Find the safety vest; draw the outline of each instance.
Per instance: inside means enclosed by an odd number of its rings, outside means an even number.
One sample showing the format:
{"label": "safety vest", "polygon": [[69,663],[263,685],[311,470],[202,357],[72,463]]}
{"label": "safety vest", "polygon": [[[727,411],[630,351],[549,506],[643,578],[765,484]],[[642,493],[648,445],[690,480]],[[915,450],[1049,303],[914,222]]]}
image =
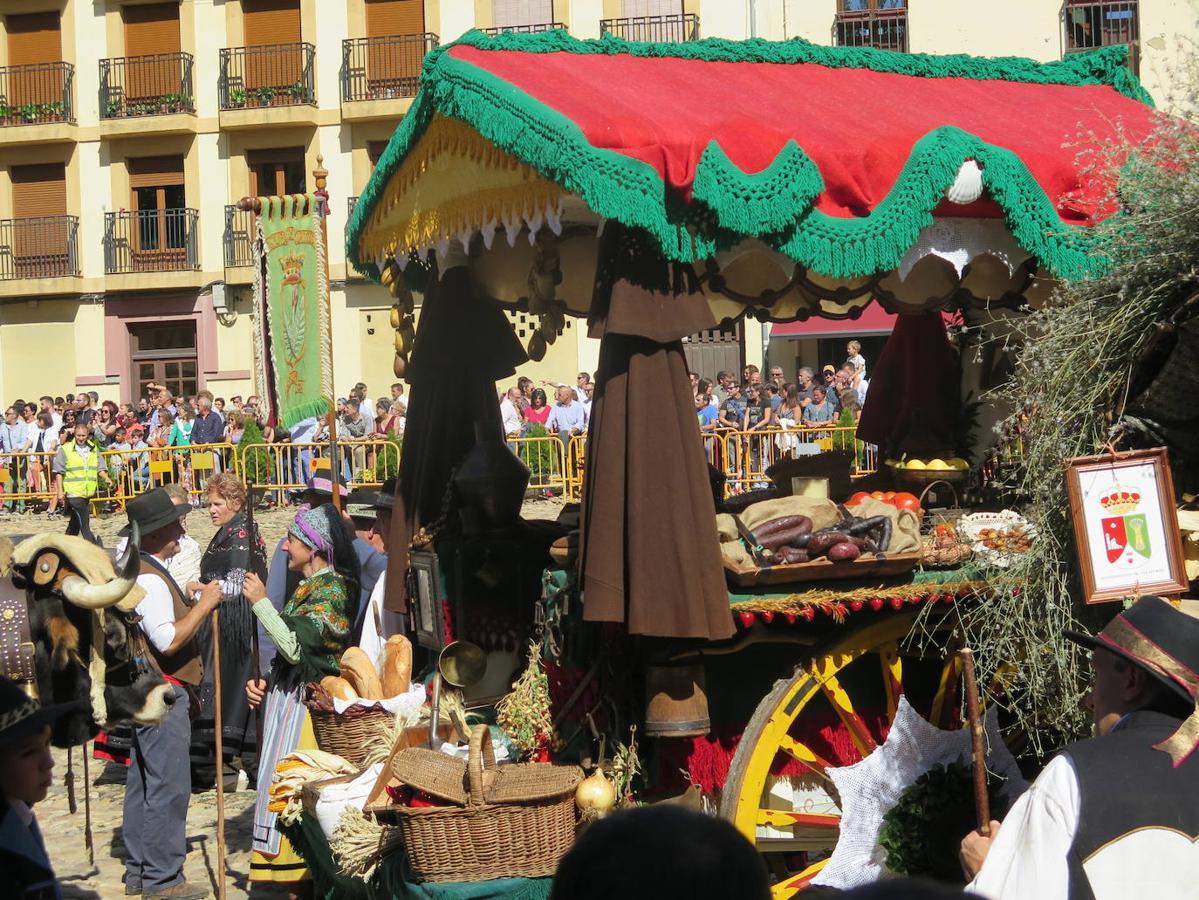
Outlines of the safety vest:
{"label": "safety vest", "polygon": [[63,475],[63,491],[67,496],[90,498],[97,493],[98,483],[99,449],[93,445],[87,460],[79,453],[75,441],[72,440],[63,446],[66,463],[66,469]]}

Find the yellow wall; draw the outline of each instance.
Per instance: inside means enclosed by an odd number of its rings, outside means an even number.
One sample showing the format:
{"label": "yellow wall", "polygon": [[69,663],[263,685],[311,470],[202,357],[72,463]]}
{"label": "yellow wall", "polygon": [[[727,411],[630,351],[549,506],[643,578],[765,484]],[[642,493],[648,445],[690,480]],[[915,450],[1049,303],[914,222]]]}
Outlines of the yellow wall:
{"label": "yellow wall", "polygon": [[89,323],[78,298],[59,300],[40,300],[8,302],[0,306],[0,395],[6,404],[19,396],[26,399],[46,393],[63,394],[76,392],[75,373],[78,362],[79,345],[87,340],[76,340],[64,345],[63,337],[72,334],[81,338],[103,332],[80,327]]}

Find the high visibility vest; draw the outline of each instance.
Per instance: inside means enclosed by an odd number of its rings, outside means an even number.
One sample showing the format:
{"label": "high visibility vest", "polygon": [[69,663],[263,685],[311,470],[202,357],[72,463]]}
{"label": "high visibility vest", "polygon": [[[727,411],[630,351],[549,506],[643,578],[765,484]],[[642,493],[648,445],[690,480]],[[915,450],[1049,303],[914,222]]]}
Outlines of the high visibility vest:
{"label": "high visibility vest", "polygon": [[98,489],[99,449],[93,445],[87,461],[79,452],[73,439],[63,446],[66,463],[66,469],[63,475],[63,490],[67,496],[91,498],[96,494]]}

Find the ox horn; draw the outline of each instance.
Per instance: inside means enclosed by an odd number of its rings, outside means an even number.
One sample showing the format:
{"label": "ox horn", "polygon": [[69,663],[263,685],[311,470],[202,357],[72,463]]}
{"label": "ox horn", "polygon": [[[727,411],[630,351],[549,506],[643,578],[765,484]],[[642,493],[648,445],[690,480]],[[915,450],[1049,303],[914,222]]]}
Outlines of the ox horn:
{"label": "ox horn", "polygon": [[74,605],[86,609],[99,609],[114,605],[125,597],[134,586],[140,567],[139,547],[140,543],[140,529],[136,523],[131,522],[127,544],[121,556],[114,564],[117,573],[114,578],[102,584],[94,585],[77,575],[71,575],[65,578],[61,586],[61,590],[66,599]]}

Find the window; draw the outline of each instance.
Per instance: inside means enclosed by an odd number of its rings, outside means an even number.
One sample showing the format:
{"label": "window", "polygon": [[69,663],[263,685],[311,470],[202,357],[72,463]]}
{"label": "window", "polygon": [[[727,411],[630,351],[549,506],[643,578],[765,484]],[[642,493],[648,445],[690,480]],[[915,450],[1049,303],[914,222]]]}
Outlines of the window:
{"label": "window", "polygon": [[304,149],[300,147],[250,151],[247,156],[250,172],[250,192],[252,196],[280,196],[288,194],[306,193],[306,174],[304,158]]}
{"label": "window", "polygon": [[136,390],[135,397],[145,396],[147,387],[152,381],[163,385],[175,395],[195,395],[198,390],[198,371],[195,322],[191,320],[130,325],[132,369],[132,380]]}
{"label": "window", "polygon": [[834,26],[834,39],[838,46],[860,46],[906,52],[908,48],[907,19],[907,0],[838,0],[838,9]]}
{"label": "window", "polygon": [[621,15],[626,18],[676,15],[684,14],[683,0],[622,0],[621,7]]}
{"label": "window", "polygon": [[1135,70],[1138,61],[1139,13],[1137,0],[1067,0],[1063,11],[1064,19],[1066,53],[1112,45],[1122,44],[1130,46],[1130,63]]}
{"label": "window", "polygon": [[498,28],[516,28],[524,26],[549,24],[553,21],[553,7],[552,0],[494,0],[493,8],[494,26]]}
{"label": "window", "polygon": [[130,159],[128,163],[131,194],[131,203],[135,224],[132,236],[135,271],[158,269],[170,264],[167,257],[180,263],[185,259],[188,236],[188,223],[183,158],[178,155]]}
{"label": "window", "polygon": [[124,58],[125,78],[124,90],[126,103],[143,102],[182,92],[181,66],[179,56],[181,49],[179,16],[180,8],[177,2],[121,6],[121,12],[124,26],[125,48]]}
{"label": "window", "polygon": [[68,255],[71,224],[66,215],[67,203],[65,180],[65,165],[61,163],[40,163],[11,167],[13,223],[11,227],[11,251],[16,273],[37,277],[61,270],[65,274],[68,267]]}
{"label": "window", "polygon": [[13,107],[59,102],[63,100],[63,76],[59,68],[50,66],[62,60],[59,12],[40,12],[5,16],[5,22],[8,39],[8,66],[13,67],[7,74],[8,81],[6,103]]}

